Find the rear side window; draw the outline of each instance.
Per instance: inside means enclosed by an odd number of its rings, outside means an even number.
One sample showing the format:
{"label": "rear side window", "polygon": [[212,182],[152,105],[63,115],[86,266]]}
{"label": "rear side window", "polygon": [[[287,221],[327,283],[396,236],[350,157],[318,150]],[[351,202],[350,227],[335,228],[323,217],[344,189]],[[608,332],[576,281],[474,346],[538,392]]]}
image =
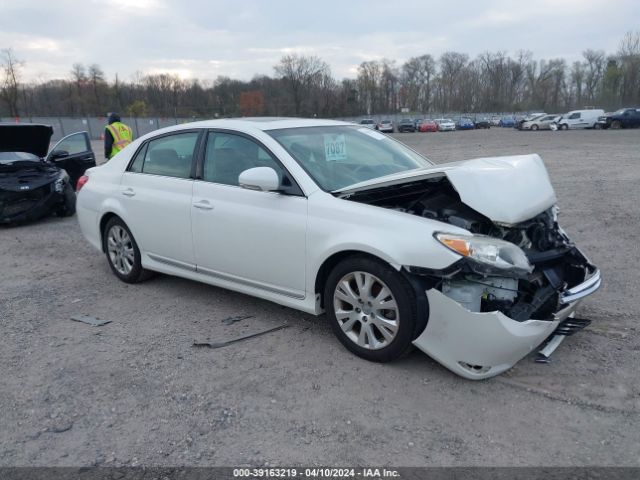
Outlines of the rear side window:
{"label": "rear side window", "polygon": [[192,161],[199,133],[197,132],[186,132],[177,134],[169,135],[153,140],[149,141],[137,154],[128,171],[180,178],[189,178],[191,171]]}

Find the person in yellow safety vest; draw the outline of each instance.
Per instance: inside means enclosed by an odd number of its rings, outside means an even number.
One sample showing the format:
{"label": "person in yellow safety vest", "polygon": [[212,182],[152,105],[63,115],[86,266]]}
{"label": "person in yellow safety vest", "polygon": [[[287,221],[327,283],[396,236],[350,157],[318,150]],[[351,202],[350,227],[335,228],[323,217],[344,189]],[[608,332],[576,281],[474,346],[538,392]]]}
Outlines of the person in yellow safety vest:
{"label": "person in yellow safety vest", "polygon": [[109,160],[130,143],[133,141],[133,133],[131,128],[120,121],[120,116],[116,113],[110,113],[108,119],[108,124],[105,129],[104,140],[104,146],[105,158]]}

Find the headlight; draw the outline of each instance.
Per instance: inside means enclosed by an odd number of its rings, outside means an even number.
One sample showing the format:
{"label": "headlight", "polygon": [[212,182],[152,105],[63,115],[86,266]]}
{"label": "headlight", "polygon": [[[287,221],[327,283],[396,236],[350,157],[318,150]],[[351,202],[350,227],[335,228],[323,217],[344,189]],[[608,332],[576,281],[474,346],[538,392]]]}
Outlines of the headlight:
{"label": "headlight", "polygon": [[479,273],[509,274],[522,275],[530,273],[533,269],[523,251],[512,243],[486,236],[472,236],[443,233],[436,233],[435,238],[444,246],[470,260],[472,268]]}
{"label": "headlight", "polygon": [[54,189],[57,193],[61,193],[64,191],[65,183],[69,180],[69,176],[65,170],[61,170],[61,171],[54,183]]}

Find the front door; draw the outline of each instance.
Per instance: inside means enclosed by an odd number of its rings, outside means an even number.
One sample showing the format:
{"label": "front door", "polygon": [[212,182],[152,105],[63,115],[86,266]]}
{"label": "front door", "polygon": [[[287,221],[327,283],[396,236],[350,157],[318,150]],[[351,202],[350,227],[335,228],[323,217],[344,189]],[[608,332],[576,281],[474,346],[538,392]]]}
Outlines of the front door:
{"label": "front door", "polygon": [[284,184],[291,185],[292,179],[275,157],[262,146],[247,136],[226,132],[210,132],[207,138],[201,179],[194,182],[192,211],[193,239],[198,271],[216,278],[297,298],[303,298],[305,293],[305,243],[307,216],[307,199],[299,192],[292,190],[280,192],[265,192],[246,189],[239,186],[238,179],[240,173],[248,168],[263,166],[274,168]]}
{"label": "front door", "polygon": [[84,173],[89,168],[96,166],[95,155],[92,150],[90,140],[87,132],[78,132],[66,136],[59,141],[48,154],[47,159],[66,171],[70,178],[71,185],[75,188],[78,180]]}

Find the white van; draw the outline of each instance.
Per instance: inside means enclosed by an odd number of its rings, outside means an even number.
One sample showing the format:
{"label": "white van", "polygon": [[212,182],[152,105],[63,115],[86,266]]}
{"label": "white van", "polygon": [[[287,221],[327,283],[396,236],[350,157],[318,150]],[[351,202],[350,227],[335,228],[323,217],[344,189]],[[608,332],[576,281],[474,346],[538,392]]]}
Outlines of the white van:
{"label": "white van", "polygon": [[593,128],[597,122],[599,117],[604,115],[604,110],[600,109],[590,109],[588,110],[577,110],[571,111],[561,116],[560,120],[558,122],[558,128],[562,130],[588,128]]}

